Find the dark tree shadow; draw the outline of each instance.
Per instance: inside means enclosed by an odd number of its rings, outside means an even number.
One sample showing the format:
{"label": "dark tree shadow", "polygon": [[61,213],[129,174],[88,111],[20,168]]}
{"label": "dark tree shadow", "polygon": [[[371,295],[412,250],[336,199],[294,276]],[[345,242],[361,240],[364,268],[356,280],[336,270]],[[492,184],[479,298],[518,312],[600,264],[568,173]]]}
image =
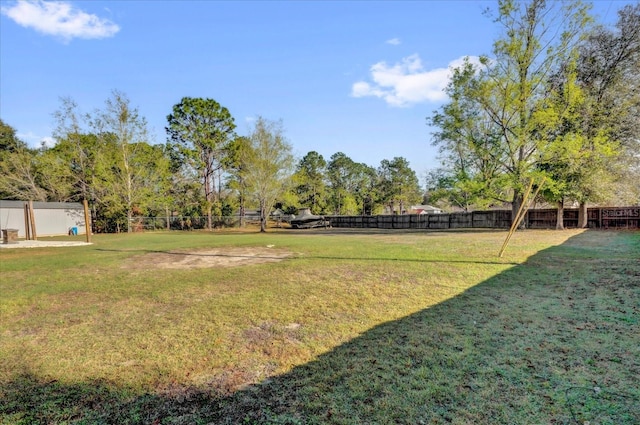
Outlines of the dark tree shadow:
{"label": "dark tree shadow", "polygon": [[292,371],[237,390],[222,386],[207,388],[180,388],[160,394],[143,394],[105,381],[67,385],[56,382],[44,382],[29,372],[0,388],[0,423],[24,424],[80,423],[85,424],[307,424],[319,423],[342,424],[513,424],[517,423],[594,424],[640,424],[640,363],[637,348],[640,344],[640,265],[636,260],[640,255],[638,244],[628,246],[626,252],[611,253],[604,262],[597,248],[581,249],[580,234],[563,246],[550,248],[530,257],[527,262],[489,279],[458,296],[404,318],[379,325]]}

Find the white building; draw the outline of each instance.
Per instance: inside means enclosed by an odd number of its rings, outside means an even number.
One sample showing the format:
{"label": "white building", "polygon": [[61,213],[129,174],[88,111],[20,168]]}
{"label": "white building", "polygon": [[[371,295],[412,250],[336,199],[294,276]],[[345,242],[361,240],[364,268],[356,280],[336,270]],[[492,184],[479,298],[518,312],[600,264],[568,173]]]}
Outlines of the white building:
{"label": "white building", "polygon": [[[34,218],[36,229],[36,236],[52,236],[65,235],[69,234],[71,229],[75,228],[78,234],[85,234],[85,222],[83,205],[79,203],[47,202],[33,202]],[[0,200],[0,229],[18,229],[18,238],[26,238],[25,225],[25,201]]]}
{"label": "white building", "polygon": [[444,212],[441,209],[434,207],[430,205],[414,205],[412,206],[411,207],[411,213],[414,214],[440,214]]}

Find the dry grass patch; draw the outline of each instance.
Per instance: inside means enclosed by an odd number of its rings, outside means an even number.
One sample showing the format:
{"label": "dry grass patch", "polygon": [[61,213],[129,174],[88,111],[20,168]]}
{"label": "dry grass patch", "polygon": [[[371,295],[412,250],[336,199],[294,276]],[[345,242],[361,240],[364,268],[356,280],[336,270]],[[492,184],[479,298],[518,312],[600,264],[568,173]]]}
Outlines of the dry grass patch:
{"label": "dry grass patch", "polygon": [[131,269],[183,269],[229,267],[268,263],[281,261],[292,256],[291,252],[271,248],[241,247],[226,247],[214,249],[187,251],[152,252],[135,256],[124,262],[123,267]]}

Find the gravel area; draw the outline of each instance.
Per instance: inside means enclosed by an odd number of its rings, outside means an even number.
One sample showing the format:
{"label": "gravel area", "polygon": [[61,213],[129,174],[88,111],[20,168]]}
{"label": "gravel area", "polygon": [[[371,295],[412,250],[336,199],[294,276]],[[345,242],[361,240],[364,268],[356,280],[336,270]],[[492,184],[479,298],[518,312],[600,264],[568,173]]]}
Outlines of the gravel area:
{"label": "gravel area", "polygon": [[91,245],[91,243],[77,241],[55,241],[25,240],[23,241],[19,241],[16,243],[12,243],[8,244],[0,243],[0,249],[27,248],[54,247],[80,246],[87,245]]}

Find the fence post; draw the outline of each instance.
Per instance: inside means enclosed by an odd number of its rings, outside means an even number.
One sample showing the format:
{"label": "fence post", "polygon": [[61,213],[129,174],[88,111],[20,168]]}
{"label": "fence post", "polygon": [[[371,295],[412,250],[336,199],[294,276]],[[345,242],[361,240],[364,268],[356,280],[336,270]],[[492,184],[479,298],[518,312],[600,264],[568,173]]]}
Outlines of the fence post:
{"label": "fence post", "polygon": [[91,224],[89,217],[88,201],[84,198],[83,203],[84,210],[86,241],[86,242],[90,244]]}
{"label": "fence post", "polygon": [[37,240],[37,236],[35,218],[34,210],[33,205],[33,201],[29,200],[28,202],[29,214],[31,229],[32,240]]}
{"label": "fence post", "polygon": [[25,201],[24,207],[24,211],[25,231],[25,240],[31,240],[30,226],[29,215],[29,210],[28,205]]}
{"label": "fence post", "polygon": [[602,229],[602,209],[600,206],[598,209],[598,228],[601,229]]}

